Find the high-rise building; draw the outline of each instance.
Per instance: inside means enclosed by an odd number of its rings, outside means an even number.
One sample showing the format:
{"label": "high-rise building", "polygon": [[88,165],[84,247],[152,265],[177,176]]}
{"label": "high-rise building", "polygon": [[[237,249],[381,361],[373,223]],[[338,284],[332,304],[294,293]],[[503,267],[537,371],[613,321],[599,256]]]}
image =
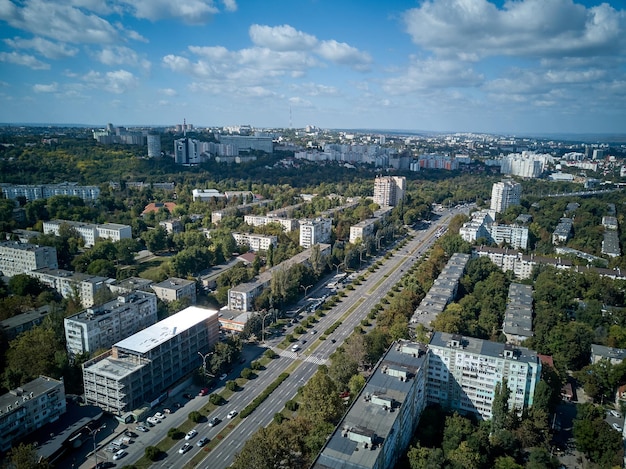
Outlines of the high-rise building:
{"label": "high-rise building", "polygon": [[185,138],[174,140],[174,159],[176,164],[191,165],[200,163],[200,153],[198,147],[198,141],[187,137],[183,137]]}
{"label": "high-rise building", "polygon": [[396,206],[404,197],[406,186],[406,178],[403,176],[376,176],[374,184],[374,192],[373,201],[381,206]]}
{"label": "high-rise building", "polygon": [[307,249],[315,244],[322,243],[329,243],[331,239],[332,220],[328,218],[319,217],[315,219],[300,220],[300,236],[299,243],[301,247]]}
{"label": "high-rise building", "polygon": [[492,407],[496,385],[506,379],[510,391],[509,408],[519,411],[532,405],[535,389],[541,374],[541,363],[536,352],[526,348],[441,332],[434,332],[429,345],[427,397],[429,404],[438,404],[445,408],[463,413],[473,413],[484,419],[490,419],[492,415]]}
{"label": "high-rise building", "polygon": [[99,349],[108,349],[115,343],[157,322],[157,296],[152,293],[138,291],[118,296],[117,299],[85,310],[64,319],[64,325],[67,350],[72,355],[87,353],[91,353]]}
{"label": "high-rise building", "polygon": [[148,157],[152,158],[161,156],[161,142],[159,134],[153,134],[151,133],[147,135],[147,145]]}
{"label": "high-rise building", "polygon": [[112,349],[82,364],[86,404],[97,405],[109,413],[120,416],[155,400],[183,378],[203,364],[197,353],[206,354],[219,341],[219,330],[218,311],[199,307],[191,306],[113,345]]}
{"label": "high-rise building", "polygon": [[522,188],[521,184],[511,180],[506,180],[494,184],[492,188],[491,209],[498,213],[504,212],[508,207],[520,204]]}

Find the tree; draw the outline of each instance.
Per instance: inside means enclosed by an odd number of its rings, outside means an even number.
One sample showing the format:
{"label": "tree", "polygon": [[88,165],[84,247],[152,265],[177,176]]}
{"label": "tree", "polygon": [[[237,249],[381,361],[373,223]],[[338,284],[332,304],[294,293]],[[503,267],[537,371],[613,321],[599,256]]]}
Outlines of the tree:
{"label": "tree", "polygon": [[18,274],[10,278],[8,286],[10,291],[15,295],[20,296],[36,296],[43,292],[45,288],[38,279],[25,274]]}
{"label": "tree", "polygon": [[40,460],[37,450],[34,445],[21,443],[19,445],[10,449],[6,456],[6,467],[9,469],[46,469],[52,466],[45,460]]}
{"label": "tree", "polygon": [[347,387],[349,382],[353,375],[357,374],[358,370],[358,363],[345,353],[343,349],[340,349],[331,355],[331,364],[328,369],[329,375],[335,382],[338,389],[343,389]]}
{"label": "tree", "polygon": [[301,410],[303,416],[314,422],[325,421],[325,422],[336,423],[343,413],[344,409],[343,403],[339,396],[338,390],[334,382],[326,372],[318,371],[310,380],[304,388]]}
{"label": "tree", "polygon": [[161,451],[158,447],[154,446],[147,446],[144,453],[146,457],[147,458],[151,461],[156,461],[159,459],[161,455]]}
{"label": "tree", "polygon": [[439,469],[445,466],[445,458],[441,449],[442,448],[431,448],[420,446],[419,443],[417,445],[410,448],[407,455],[411,469]]}
{"label": "tree", "polygon": [[503,378],[502,382],[496,383],[492,405],[492,417],[491,422],[492,432],[496,433],[502,430],[507,429],[508,425],[507,425],[509,410],[508,402],[510,397],[510,390],[508,387],[508,379]]}
{"label": "tree", "polygon": [[352,396],[357,396],[365,385],[365,379],[361,374],[356,374],[351,377],[349,382],[348,387]]}

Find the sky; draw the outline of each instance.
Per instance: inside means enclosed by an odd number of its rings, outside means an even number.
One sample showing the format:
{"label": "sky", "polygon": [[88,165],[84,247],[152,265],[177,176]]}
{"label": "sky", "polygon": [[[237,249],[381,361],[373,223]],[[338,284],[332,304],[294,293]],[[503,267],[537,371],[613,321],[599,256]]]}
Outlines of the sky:
{"label": "sky", "polygon": [[545,133],[626,133],[626,0],[559,0],[6,0],[0,0],[0,123],[85,124],[95,126],[173,125],[185,121],[197,127],[248,125],[258,128],[315,126],[327,129],[373,129],[520,134]]}

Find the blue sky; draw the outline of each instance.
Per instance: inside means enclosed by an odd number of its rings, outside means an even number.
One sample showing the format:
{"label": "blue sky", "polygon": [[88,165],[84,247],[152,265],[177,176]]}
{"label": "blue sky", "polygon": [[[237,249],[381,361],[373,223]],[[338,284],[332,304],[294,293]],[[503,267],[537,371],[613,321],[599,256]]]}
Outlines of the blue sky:
{"label": "blue sky", "polygon": [[260,127],[300,127],[310,124],[325,128],[362,128],[509,133],[625,133],[626,125],[626,2],[619,0],[604,2],[573,0],[385,0],[53,0],[0,0],[0,123],[76,123],[103,126],[109,121],[117,125],[171,125],[186,120],[196,126],[249,125]]}

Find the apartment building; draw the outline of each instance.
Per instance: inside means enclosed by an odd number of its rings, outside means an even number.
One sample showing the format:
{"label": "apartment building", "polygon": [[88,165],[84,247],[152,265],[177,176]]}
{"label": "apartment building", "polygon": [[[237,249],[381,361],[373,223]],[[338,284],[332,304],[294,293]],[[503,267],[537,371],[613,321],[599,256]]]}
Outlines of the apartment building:
{"label": "apartment building", "polygon": [[98,239],[108,239],[114,242],[124,239],[132,239],[132,231],[130,225],[114,224],[103,224],[101,225],[57,219],[43,222],[43,230],[44,234],[52,234],[59,237],[61,228],[64,225],[68,226],[76,231],[83,240],[85,247],[92,247]]}
{"label": "apartment building", "polygon": [[307,249],[315,244],[324,243],[328,243],[331,241],[332,221],[330,218],[319,217],[314,219],[299,220],[300,230],[299,243],[301,247]]}
{"label": "apartment building", "polygon": [[114,344],[111,350],[82,364],[86,404],[100,406],[103,410],[119,416],[143,406],[147,406],[170,389],[172,385],[202,365],[202,361],[198,352],[205,354],[219,341],[218,311],[194,306],[190,306],[175,314]]}
{"label": "apartment building", "polygon": [[65,298],[75,297],[77,294],[80,299],[82,306],[86,308],[90,307],[94,304],[96,293],[107,286],[113,279],[60,269],[47,267],[27,272],[28,275],[36,278],[45,285],[55,290]]}
{"label": "apartment building", "polygon": [[86,201],[95,201],[99,198],[100,190],[98,186],[80,186],[75,183],[64,183],[60,184],[38,185],[24,185],[0,184],[0,189],[6,199],[16,199],[23,196],[27,201],[31,201],[39,199],[46,199],[50,197],[58,195],[75,196],[79,197]]}
{"label": "apartment building", "polygon": [[0,274],[7,277],[11,277],[19,274],[23,274],[41,268],[58,268],[57,252],[55,247],[42,246],[26,243],[22,243],[14,241],[6,241],[0,243]]}
{"label": "apartment building", "polygon": [[40,325],[44,320],[53,310],[52,305],[48,304],[41,307],[0,321],[0,331],[8,341],[15,339],[18,335],[31,329],[36,326]]}
{"label": "apartment building", "polygon": [[237,245],[242,245],[247,246],[250,250],[255,251],[267,251],[272,244],[275,248],[276,247],[278,240],[277,236],[271,235],[265,235],[250,233],[231,233]]}
{"label": "apartment building", "polygon": [[15,441],[32,433],[46,424],[54,421],[66,412],[66,406],[64,382],[47,377],[41,376],[1,396],[0,397],[0,451],[4,452],[9,450]]}
{"label": "apartment building", "polygon": [[92,353],[100,349],[107,349],[117,342],[157,322],[157,299],[156,294],[137,291],[118,296],[115,300],[85,310],[64,319],[64,326],[67,350],[71,356],[85,353]]}
{"label": "apartment building", "polygon": [[492,403],[494,398],[496,385],[506,379],[510,391],[509,408],[515,408],[519,412],[532,405],[536,385],[540,379],[541,363],[536,352],[526,348],[441,332],[434,332],[428,347],[429,349],[427,392],[428,404],[438,404],[445,408],[465,414],[470,413],[487,420],[492,417]]}
{"label": "apartment building", "polygon": [[511,180],[506,180],[493,184],[490,209],[497,213],[501,213],[507,210],[508,207],[520,204],[522,188],[521,184]]}
{"label": "apartment building", "polygon": [[352,469],[380,469],[393,468],[406,450],[417,427],[426,404],[426,379],[428,367],[428,351],[426,345],[401,340],[392,345],[378,363],[359,395],[353,401],[350,407],[312,465],[313,469],[341,468]]}
{"label": "apartment building", "polygon": [[350,235],[349,242],[353,244],[357,242],[359,239],[364,241],[373,235],[375,230],[375,224],[378,220],[371,218],[362,221],[350,227]]}
{"label": "apartment building", "polygon": [[373,202],[381,206],[394,206],[404,199],[404,196],[406,188],[406,178],[403,176],[376,176],[374,183],[374,189]]}
{"label": "apartment building", "polygon": [[565,244],[569,240],[572,235],[573,227],[573,219],[564,217],[561,218],[554,231],[552,235],[552,243],[556,245],[559,244]]}
{"label": "apartment building", "polygon": [[533,290],[532,286],[515,283],[510,283],[507,305],[502,330],[506,337],[508,343],[519,345],[525,340],[533,336],[532,324],[533,306]]}
{"label": "apartment building", "polygon": [[190,280],[179,278],[170,277],[164,281],[150,286],[158,298],[165,302],[178,301],[184,299],[189,299],[190,304],[195,304],[197,299],[196,284],[195,280]]}
{"label": "apartment building", "polygon": [[277,223],[281,225],[286,232],[296,231],[299,227],[299,223],[298,220],[290,218],[285,218],[273,216],[253,215],[244,215],[244,222],[252,226],[264,226],[270,223]]}

